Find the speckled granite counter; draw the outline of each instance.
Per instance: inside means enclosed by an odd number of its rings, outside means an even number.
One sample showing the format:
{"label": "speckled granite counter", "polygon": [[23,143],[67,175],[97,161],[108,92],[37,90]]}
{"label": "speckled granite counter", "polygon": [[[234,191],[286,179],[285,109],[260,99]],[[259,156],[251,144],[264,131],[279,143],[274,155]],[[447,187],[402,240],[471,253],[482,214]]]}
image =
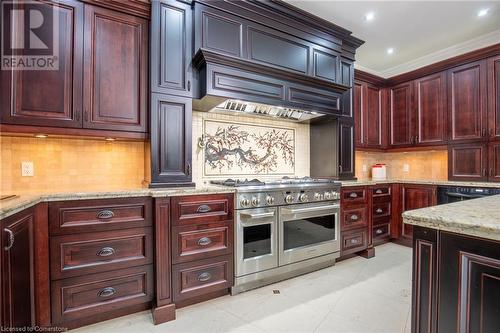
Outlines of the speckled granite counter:
{"label": "speckled granite counter", "polygon": [[487,187],[500,188],[500,183],[484,182],[461,182],[457,181],[435,180],[410,180],[392,179],[382,181],[365,180],[347,181],[341,181],[343,187],[356,186],[368,186],[380,184],[389,184],[393,183],[410,184],[434,185],[451,186],[461,186],[468,187],[466,186],[475,187]]}
{"label": "speckled granite counter", "polygon": [[148,189],[149,188],[108,191],[69,192],[59,193],[34,193],[22,194],[14,198],[0,201],[0,219],[10,216],[18,212],[42,202],[72,200],[97,199],[148,196],[155,197],[166,197],[184,195],[207,194],[234,193],[234,189],[220,186],[198,186],[200,187],[184,188],[180,187],[176,188]]}
{"label": "speckled granite counter", "polygon": [[409,224],[435,229],[453,232],[459,234],[474,236],[494,240],[500,240],[500,195],[487,197],[425,208],[409,211],[403,213],[403,222]]}

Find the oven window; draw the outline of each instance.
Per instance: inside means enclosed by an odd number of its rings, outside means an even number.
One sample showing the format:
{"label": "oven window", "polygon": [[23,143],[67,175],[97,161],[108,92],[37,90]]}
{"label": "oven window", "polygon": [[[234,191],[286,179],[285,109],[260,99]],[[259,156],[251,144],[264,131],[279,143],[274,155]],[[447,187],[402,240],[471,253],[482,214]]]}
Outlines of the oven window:
{"label": "oven window", "polygon": [[263,225],[249,226],[243,228],[244,249],[244,253],[243,255],[244,259],[261,256],[262,255],[271,254],[271,224],[261,224]]}
{"label": "oven window", "polygon": [[284,223],[283,229],[284,250],[289,250],[295,248],[317,244],[326,241],[335,240],[335,215],[331,215],[327,216],[323,216],[282,222]]}

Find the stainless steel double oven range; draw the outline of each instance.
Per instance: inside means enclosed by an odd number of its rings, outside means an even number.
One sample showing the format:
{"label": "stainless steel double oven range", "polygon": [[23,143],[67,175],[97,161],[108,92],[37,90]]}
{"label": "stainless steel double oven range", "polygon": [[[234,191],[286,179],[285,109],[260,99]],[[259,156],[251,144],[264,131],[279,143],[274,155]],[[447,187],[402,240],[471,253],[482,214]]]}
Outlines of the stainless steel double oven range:
{"label": "stainless steel double oven range", "polygon": [[221,185],[236,187],[235,269],[235,285],[232,289],[232,295],[257,287],[333,265],[340,252],[339,214],[340,204],[340,184],[328,179],[314,179],[307,178],[284,178],[280,180],[265,183],[257,180],[247,181],[236,181],[230,180],[212,182]]}

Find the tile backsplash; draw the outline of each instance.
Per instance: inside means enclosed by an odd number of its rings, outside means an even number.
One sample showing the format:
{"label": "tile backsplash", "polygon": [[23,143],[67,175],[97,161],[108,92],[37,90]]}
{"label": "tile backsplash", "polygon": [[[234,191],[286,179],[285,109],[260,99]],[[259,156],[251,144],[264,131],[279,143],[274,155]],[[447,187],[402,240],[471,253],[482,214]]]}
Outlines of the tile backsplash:
{"label": "tile backsplash", "polygon": [[[378,163],[383,163],[387,165],[387,179],[415,180],[447,180],[448,176],[448,159],[447,150],[434,150],[432,151],[398,152],[374,152],[356,151],[355,159],[356,177],[360,180],[367,180],[371,179],[371,166]],[[366,165],[366,170],[363,170],[363,165]]]}
{"label": "tile backsplash", "polygon": [[273,179],[285,176],[306,176],[310,175],[309,125],[263,118],[193,111],[193,182],[200,183],[207,182],[211,179],[240,178],[252,178]]}

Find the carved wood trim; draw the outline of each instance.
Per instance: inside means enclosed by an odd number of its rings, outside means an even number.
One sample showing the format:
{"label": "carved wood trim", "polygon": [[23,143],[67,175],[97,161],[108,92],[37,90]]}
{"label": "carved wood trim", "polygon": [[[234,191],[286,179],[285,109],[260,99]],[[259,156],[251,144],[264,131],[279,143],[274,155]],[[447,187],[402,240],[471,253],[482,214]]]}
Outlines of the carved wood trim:
{"label": "carved wood trim", "polygon": [[424,247],[428,247],[429,251],[429,258],[428,277],[429,285],[427,289],[429,302],[424,307],[427,311],[427,325],[428,329],[427,332],[432,332],[432,321],[433,311],[432,300],[434,296],[433,285],[433,281],[436,274],[434,270],[435,264],[433,254],[435,251],[434,244],[428,241],[417,239],[415,246],[415,260],[416,258],[415,267],[415,305],[416,316],[415,325],[415,332],[421,332],[420,323],[421,313],[420,315],[421,303],[422,284],[420,284],[422,271],[422,252]]}

